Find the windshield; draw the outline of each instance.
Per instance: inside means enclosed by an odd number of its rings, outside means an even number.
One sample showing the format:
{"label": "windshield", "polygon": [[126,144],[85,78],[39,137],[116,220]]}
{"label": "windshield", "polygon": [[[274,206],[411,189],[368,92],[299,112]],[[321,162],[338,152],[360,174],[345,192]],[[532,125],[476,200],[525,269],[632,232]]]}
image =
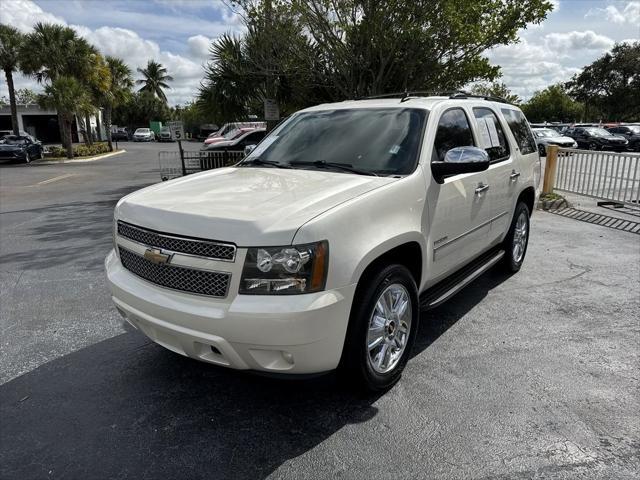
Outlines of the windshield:
{"label": "windshield", "polygon": [[287,164],[300,162],[309,163],[316,162],[316,165],[294,165],[298,168],[327,168],[321,162],[347,165],[364,172],[386,175],[410,174],[415,168],[424,125],[427,117],[427,111],[422,109],[404,108],[396,108],[362,109],[358,108],[305,112],[295,115],[265,139],[246,160],[258,158],[263,161]]}
{"label": "windshield", "polygon": [[640,134],[640,126],[634,125],[630,125],[626,127],[633,133],[636,134]]}
{"label": "windshield", "polygon": [[26,139],[22,137],[11,136],[8,136],[4,137],[4,143],[11,145],[25,145],[28,143],[27,139]]}
{"label": "windshield", "polygon": [[229,131],[223,136],[226,140],[230,140],[235,138],[241,134],[242,133],[241,130],[236,128]]}
{"label": "windshield", "polygon": [[142,134],[149,133],[150,130],[147,128],[140,128],[135,131],[136,134],[140,133]]}
{"label": "windshield", "polygon": [[535,133],[537,137],[556,137],[561,135],[556,131],[552,129],[538,129],[534,130],[534,134]]}
{"label": "windshield", "polygon": [[602,128],[595,128],[591,127],[593,128],[585,128],[585,131],[595,136],[602,136],[600,137],[608,136],[612,136],[612,134],[604,129]]}

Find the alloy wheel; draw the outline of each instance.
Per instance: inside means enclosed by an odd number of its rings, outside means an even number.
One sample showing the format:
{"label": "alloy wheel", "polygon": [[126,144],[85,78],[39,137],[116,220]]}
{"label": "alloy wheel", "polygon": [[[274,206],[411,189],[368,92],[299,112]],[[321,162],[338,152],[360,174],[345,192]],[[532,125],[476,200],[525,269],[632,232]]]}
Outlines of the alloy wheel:
{"label": "alloy wheel", "polygon": [[378,298],[370,318],[367,339],[367,349],[369,364],[374,371],[380,374],[384,374],[393,370],[399,362],[406,348],[409,338],[411,326],[412,312],[411,300],[407,290],[402,284],[396,283],[384,289]]}
{"label": "alloy wheel", "polygon": [[513,261],[519,264],[522,260],[526,249],[528,237],[528,226],[526,213],[522,211],[518,217],[514,231],[512,249]]}

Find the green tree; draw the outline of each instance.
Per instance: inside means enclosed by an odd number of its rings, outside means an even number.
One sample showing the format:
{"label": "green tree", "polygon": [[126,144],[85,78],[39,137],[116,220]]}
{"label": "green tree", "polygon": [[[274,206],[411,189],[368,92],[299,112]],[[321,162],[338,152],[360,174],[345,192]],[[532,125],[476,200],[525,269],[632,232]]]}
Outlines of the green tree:
{"label": "green tree", "polygon": [[56,109],[62,121],[62,129],[66,139],[63,143],[67,145],[67,158],[73,158],[72,139],[72,127],[74,116],[77,112],[83,112],[93,107],[91,103],[91,99],[84,85],[74,77],[62,75],[59,76],[49,84],[45,86],[44,93],[39,96],[38,103],[44,108]]}
{"label": "green tree", "polygon": [[[87,90],[90,79],[95,76],[95,60],[99,54],[97,50],[84,39],[78,36],[72,28],[57,24],[51,24],[39,22],[34,27],[33,31],[27,35],[20,51],[21,65],[24,72],[34,76],[40,83],[44,83],[51,87],[59,77],[73,78]],[[71,133],[64,131],[65,120],[62,112],[58,111],[58,117],[63,145],[69,153],[72,147],[71,143],[65,143],[71,139]],[[73,111],[80,112],[84,115],[90,108],[90,103],[83,102],[89,95],[83,95],[83,101]],[[64,85],[68,86],[68,81],[64,81]],[[81,117],[81,124],[86,121]]]}
{"label": "green tree", "polygon": [[19,104],[32,104],[37,103],[37,94],[32,90],[27,88],[24,88],[16,90],[16,102]]}
{"label": "green tree", "polygon": [[113,112],[113,120],[116,125],[125,125],[130,128],[149,127],[150,121],[159,121],[163,122],[168,121],[171,117],[171,111],[165,102],[161,100],[151,93],[146,91],[134,93],[128,102],[115,106]]}
{"label": "green tree", "polygon": [[143,78],[136,81],[136,83],[143,86],[138,90],[141,92],[150,92],[166,103],[167,99],[163,89],[171,89],[167,82],[174,80],[167,72],[167,69],[153,60],[149,60],[145,69],[138,68],[137,71],[142,74]]}
{"label": "green tree", "polygon": [[504,83],[498,82],[491,83],[482,83],[474,85],[471,89],[471,94],[480,95],[501,98],[513,104],[517,105],[521,103],[521,99],[516,94],[512,93]]}
{"label": "green tree", "polygon": [[547,87],[545,90],[535,92],[529,101],[522,105],[522,109],[529,121],[534,122],[575,122],[581,119],[583,112],[583,106],[571,98],[562,84],[558,84]]}
{"label": "green tree", "polygon": [[499,67],[491,65],[483,53],[493,47],[517,42],[517,31],[532,23],[540,23],[553,6],[549,0],[419,0],[409,2],[398,0],[375,2],[363,0],[294,0],[294,4],[318,50],[318,55],[324,65],[324,73],[335,86],[340,98],[349,98],[410,90],[454,90],[474,81],[495,79],[499,73]]}
{"label": "green tree", "polygon": [[16,93],[14,89],[13,72],[18,71],[19,67],[19,53],[24,41],[24,36],[15,28],[8,25],[0,24],[0,67],[4,72],[9,93],[9,100],[13,133],[18,136],[19,132],[16,101]]}
{"label": "green tree", "polygon": [[574,76],[567,86],[570,95],[585,104],[585,116],[587,120],[626,121],[638,121],[640,117],[640,42],[616,44],[612,50],[584,68],[582,72]]}
{"label": "green tree", "polygon": [[104,112],[105,128],[110,151],[113,151],[111,128],[112,116],[114,107],[127,103],[131,98],[132,94],[131,90],[134,86],[131,69],[120,59],[115,57],[107,56],[106,63],[108,67],[110,79],[110,87],[102,99],[102,103],[104,107]]}

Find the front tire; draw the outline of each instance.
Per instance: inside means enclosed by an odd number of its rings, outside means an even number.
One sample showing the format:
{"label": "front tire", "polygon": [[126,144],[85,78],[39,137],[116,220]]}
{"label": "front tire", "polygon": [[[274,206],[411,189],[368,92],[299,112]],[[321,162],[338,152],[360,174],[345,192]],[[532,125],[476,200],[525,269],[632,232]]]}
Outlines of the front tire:
{"label": "front tire", "polygon": [[590,142],[588,146],[588,149],[592,151],[596,151],[599,150],[598,145],[594,142]]}
{"label": "front tire", "polygon": [[368,391],[380,391],[388,389],[398,381],[410,355],[417,334],[420,311],[416,284],[409,270],[402,265],[394,264],[380,269],[364,277],[358,286],[352,308],[342,357],[339,368],[340,375],[351,385],[355,384]]}
{"label": "front tire", "polygon": [[503,264],[508,271],[514,273],[520,270],[523,263],[528,245],[530,226],[530,214],[528,206],[524,202],[519,202],[516,207],[513,219],[508,233],[504,241],[504,246],[505,254],[503,258]]}
{"label": "front tire", "polygon": [[31,158],[28,152],[26,151],[25,150],[25,155],[24,160],[26,164],[29,164],[31,162]]}

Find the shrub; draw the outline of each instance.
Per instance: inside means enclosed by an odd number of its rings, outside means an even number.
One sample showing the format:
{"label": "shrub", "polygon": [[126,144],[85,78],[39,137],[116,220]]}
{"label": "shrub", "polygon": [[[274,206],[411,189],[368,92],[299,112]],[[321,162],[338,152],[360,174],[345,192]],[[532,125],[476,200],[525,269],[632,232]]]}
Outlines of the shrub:
{"label": "shrub", "polygon": [[[91,156],[97,155],[109,152],[109,148],[107,142],[97,142],[90,146],[86,145],[74,145],[73,148],[74,156],[82,157]],[[50,146],[48,156],[51,157],[66,157],[66,151],[63,147],[57,146]]]}

